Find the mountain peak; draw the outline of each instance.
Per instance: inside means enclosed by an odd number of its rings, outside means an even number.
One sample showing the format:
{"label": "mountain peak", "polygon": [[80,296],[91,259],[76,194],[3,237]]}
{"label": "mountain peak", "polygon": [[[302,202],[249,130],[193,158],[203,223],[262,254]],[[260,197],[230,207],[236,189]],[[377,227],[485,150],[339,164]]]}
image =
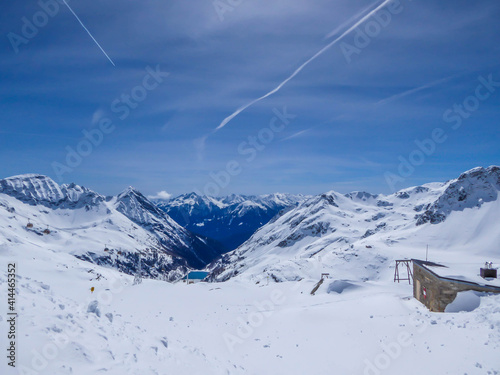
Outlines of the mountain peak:
{"label": "mountain peak", "polygon": [[73,184],[60,186],[49,177],[38,174],[23,174],[10,177],[0,180],[0,193],[9,195],[25,203],[32,205],[40,204],[48,207],[59,208],[74,208],[94,205],[105,199],[98,194],[86,188]]}
{"label": "mountain peak", "polygon": [[29,174],[22,174],[9,177],[5,178],[1,180],[3,188],[8,185],[21,190],[22,186],[46,184],[47,186],[58,187],[60,186],[49,177],[41,174],[27,173]]}
{"label": "mountain peak", "polygon": [[354,191],[352,192],[344,195],[346,197],[352,200],[357,200],[366,201],[372,199],[377,199],[378,195],[374,194],[376,195],[363,191]]}
{"label": "mountain peak", "polygon": [[117,195],[117,200],[120,201],[127,199],[133,199],[137,201],[145,202],[149,205],[151,205],[152,204],[148,198],[142,194],[139,190],[132,186],[128,186],[127,188]]}
{"label": "mountain peak", "polygon": [[119,195],[124,195],[133,193],[134,194],[140,193],[136,188],[132,186],[128,186],[127,188],[122,191]]}
{"label": "mountain peak", "polygon": [[133,187],[130,186],[117,196],[116,205],[116,209],[133,221],[141,225],[151,225],[159,222],[160,221],[165,221],[172,225],[171,219],[162,211],[139,191]]}
{"label": "mountain peak", "polygon": [[195,192],[189,192],[191,193],[187,193],[180,196],[179,198],[188,199],[192,199],[199,200],[205,198],[205,196],[204,195],[200,195]]}
{"label": "mountain peak", "polygon": [[25,173],[27,174],[22,174],[9,177],[5,178],[7,180],[23,180],[36,178],[37,179],[50,179],[49,177],[41,174],[33,173]]}
{"label": "mountain peak", "polygon": [[490,166],[486,168],[482,167],[476,167],[462,173],[458,178],[458,180],[462,180],[468,178],[477,178],[483,176],[485,177],[494,175],[498,176],[496,177],[500,176],[500,167],[496,166]]}
{"label": "mountain peak", "polygon": [[497,166],[491,166],[487,168],[479,167],[474,168],[463,173],[456,179],[449,181],[443,193],[421,214],[416,216],[418,217],[417,225],[428,223],[436,224],[445,220],[452,211],[461,211],[467,208],[478,207],[487,202],[497,200],[500,189],[500,168]]}

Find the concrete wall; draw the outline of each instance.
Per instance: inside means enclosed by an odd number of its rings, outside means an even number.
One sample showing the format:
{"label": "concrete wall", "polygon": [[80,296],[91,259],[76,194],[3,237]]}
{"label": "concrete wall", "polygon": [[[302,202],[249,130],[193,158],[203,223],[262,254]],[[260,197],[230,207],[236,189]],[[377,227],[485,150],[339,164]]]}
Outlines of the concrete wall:
{"label": "concrete wall", "polygon": [[[413,264],[413,276],[414,280],[413,287],[413,293],[414,297],[426,306],[430,311],[437,312],[444,312],[447,305],[454,301],[458,292],[470,290],[485,292],[490,292],[499,293],[500,290],[484,287],[470,283],[449,280],[440,278],[425,268],[414,261]],[[424,296],[424,287],[426,292],[426,296]]]}

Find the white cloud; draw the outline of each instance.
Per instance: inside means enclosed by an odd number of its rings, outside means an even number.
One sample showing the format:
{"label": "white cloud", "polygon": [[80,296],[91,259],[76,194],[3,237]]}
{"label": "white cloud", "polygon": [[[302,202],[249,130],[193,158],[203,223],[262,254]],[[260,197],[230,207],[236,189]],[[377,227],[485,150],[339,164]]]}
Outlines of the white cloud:
{"label": "white cloud", "polygon": [[461,72],[460,74],[456,74],[448,77],[431,82],[409,90],[404,91],[382,100],[376,103],[377,106],[402,98],[415,93],[447,82],[463,74]]}
{"label": "white cloud", "polygon": [[157,195],[148,196],[149,199],[158,199],[169,200],[172,196],[172,194],[171,194],[166,191],[161,191],[156,194]]}

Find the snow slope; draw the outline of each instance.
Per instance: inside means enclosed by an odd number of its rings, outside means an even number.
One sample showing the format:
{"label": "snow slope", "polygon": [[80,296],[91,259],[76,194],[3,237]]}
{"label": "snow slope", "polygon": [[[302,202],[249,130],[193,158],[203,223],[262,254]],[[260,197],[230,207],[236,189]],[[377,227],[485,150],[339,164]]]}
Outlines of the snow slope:
{"label": "snow slope", "polygon": [[233,195],[217,198],[190,193],[179,196],[170,200],[156,200],[155,203],[179,224],[192,232],[214,239],[222,243],[225,248],[224,252],[235,249],[245,241],[259,228],[268,222],[281,211],[295,206],[308,197],[302,195],[280,194],[274,194],[255,196]]}
{"label": "snow slope", "polygon": [[235,276],[248,278],[257,282],[268,278],[277,281],[317,278],[324,272],[331,272],[360,280],[377,279],[380,268],[392,264],[395,258],[425,258],[426,245],[430,245],[433,260],[446,259],[447,254],[463,254],[470,257],[479,265],[488,258],[500,256],[500,225],[500,201],[497,194],[500,189],[500,168],[492,166],[488,168],[475,168],[446,183],[432,183],[403,190],[388,196],[357,192],[344,195],[332,191],[312,198],[265,225],[236,250],[224,255],[222,259],[211,265],[213,279],[223,281]]}
{"label": "snow slope", "polygon": [[[329,279],[314,297],[309,294],[315,282],[310,281],[274,283],[256,285],[243,280],[231,280],[224,283],[172,284],[156,280],[144,280],[142,284],[132,286],[132,277],[107,268],[81,261],[64,251],[24,244],[3,243],[0,247],[0,295],[6,296],[6,272],[8,263],[15,262],[17,266],[17,369],[10,369],[4,357],[0,364],[1,374],[78,375],[108,374],[113,375],[163,375],[168,374],[249,375],[357,374],[420,375],[424,372],[429,375],[458,374],[478,375],[498,374],[500,342],[500,296],[482,297],[478,309],[464,313],[432,313],[411,297],[411,285],[392,283],[392,269],[383,270],[378,281],[352,282],[358,287],[344,289],[339,293],[328,287],[335,282]],[[4,349],[7,326],[6,305],[3,297],[0,309],[0,341]]]}
{"label": "snow slope", "polygon": [[[140,253],[143,273],[150,277],[164,277],[170,280],[179,278],[190,268],[202,267],[218,255],[216,245],[203,237],[195,235],[181,227],[144,197],[139,191],[129,188],[116,197],[104,197],[88,189],[73,184],[60,186],[47,177],[39,175],[23,175],[0,180],[0,244],[26,244],[40,248],[48,248],[54,251],[63,251],[86,260],[116,268],[131,275],[137,271]],[[48,228],[50,232],[44,233]]]}
{"label": "snow slope", "polygon": [[[145,279],[141,284],[133,285],[133,278],[113,268],[87,262],[74,256],[94,247],[99,251],[103,237],[111,249],[158,241],[154,231],[161,217],[154,209],[143,212],[143,198],[131,188],[116,198],[98,198],[95,206],[87,204],[79,208],[51,208],[52,197],[46,205],[33,206],[3,192],[0,196],[0,343],[7,348],[7,264],[16,263],[17,287],[16,369],[9,368],[5,357],[0,363],[0,374],[61,375],[99,374],[120,375],[206,374],[211,375],[314,375],[333,374],[386,375],[500,374],[500,295],[474,298],[474,309],[468,304],[466,313],[432,313],[412,297],[412,286],[407,283],[394,283],[392,259],[398,257],[423,257],[429,242],[430,260],[482,264],[486,257],[498,268],[498,199],[446,211],[444,221],[417,225],[418,215],[430,210],[456,180],[443,184],[430,184],[388,196],[355,193],[344,196],[333,192],[315,197],[277,218],[260,230],[242,247],[230,255],[234,263],[223,270],[222,276],[237,276],[221,283],[201,283],[190,285]],[[313,297],[310,293],[322,271],[331,273]],[[484,169],[488,184],[497,171]],[[60,201],[72,206],[76,200],[63,197]],[[50,221],[52,232],[47,236],[42,231]],[[31,230],[25,227],[28,217],[35,226]],[[34,196],[34,200],[47,196],[48,192]],[[249,251],[235,255],[247,245]]]}

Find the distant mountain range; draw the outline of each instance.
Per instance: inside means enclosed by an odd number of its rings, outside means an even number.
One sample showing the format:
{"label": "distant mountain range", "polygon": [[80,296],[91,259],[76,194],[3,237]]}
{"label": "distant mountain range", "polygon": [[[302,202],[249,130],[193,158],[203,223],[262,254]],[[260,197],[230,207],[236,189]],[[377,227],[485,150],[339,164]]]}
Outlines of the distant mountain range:
{"label": "distant mountain range", "polygon": [[304,278],[317,278],[323,272],[334,270],[339,274],[351,270],[349,277],[360,279],[375,279],[380,266],[389,267],[390,254],[406,252],[406,257],[412,257],[416,247],[422,249],[430,243],[432,249],[450,249],[452,255],[463,249],[465,253],[500,254],[500,201],[498,197],[500,189],[500,167],[492,166],[488,168],[476,168],[463,173],[456,179],[441,183],[432,183],[402,190],[392,195],[375,195],[364,192],[342,194],[332,191],[310,198],[262,227],[248,240],[237,249],[226,254],[210,266],[212,280],[223,281],[235,277],[245,277],[259,282],[266,278],[276,281],[297,280]]}
{"label": "distant mountain range", "polygon": [[47,247],[68,252],[81,259],[98,264],[113,267],[130,274],[135,274],[140,266],[144,275],[148,277],[161,277],[171,281],[181,277],[190,269],[202,268],[220,254],[221,245],[213,240],[192,233],[179,225],[138,191],[130,187],[116,197],[106,197],[81,186],[73,184],[60,186],[46,176],[30,174],[7,178],[0,181],[0,243],[6,241],[12,243],[28,243],[36,247]]}
{"label": "distant mountain range", "polygon": [[[64,249],[79,258],[97,264],[113,267],[130,274],[135,274],[140,270],[147,277],[160,277],[172,281],[178,279],[191,269],[201,269],[226,252],[238,246],[251,236],[254,232],[282,210],[301,201],[306,197],[281,194],[250,197],[234,195],[222,198],[201,197],[194,194],[184,195],[168,201],[152,202],[131,186],[116,196],[104,196],[84,187],[75,184],[59,185],[45,175],[27,174],[0,180],[0,241],[31,243],[35,246],[48,246]],[[48,228],[49,234],[43,233]]]}
{"label": "distant mountain range", "polygon": [[267,223],[281,211],[295,206],[309,197],[303,195],[275,194],[255,196],[233,195],[217,198],[190,193],[168,200],[155,200],[156,205],[180,225],[192,232],[215,240],[221,243],[224,247],[221,253],[235,249],[248,239],[258,229]]}
{"label": "distant mountain range", "polygon": [[432,183],[405,189],[390,195],[376,195],[364,192],[342,194],[332,191],[315,196],[276,194],[257,196],[234,195],[218,198],[188,194],[166,201],[151,201],[131,186],[116,196],[104,196],[77,184],[59,185],[46,176],[31,174],[16,176],[0,180],[0,243],[14,248],[18,245],[48,249],[55,253],[64,252],[89,262],[117,269],[128,274],[136,274],[140,270],[145,277],[160,278],[170,281],[178,280],[190,270],[206,268],[212,281],[222,281],[235,277],[245,277],[259,282],[264,279],[279,281],[315,278],[323,272],[331,270],[341,273],[355,272],[357,278],[374,280],[381,264],[386,268],[392,252],[396,249],[398,255],[413,256],[412,251],[430,244],[434,248],[458,250],[488,255],[498,253],[500,238],[500,167],[493,166],[486,168],[476,168],[463,173],[456,179],[441,183]]}

